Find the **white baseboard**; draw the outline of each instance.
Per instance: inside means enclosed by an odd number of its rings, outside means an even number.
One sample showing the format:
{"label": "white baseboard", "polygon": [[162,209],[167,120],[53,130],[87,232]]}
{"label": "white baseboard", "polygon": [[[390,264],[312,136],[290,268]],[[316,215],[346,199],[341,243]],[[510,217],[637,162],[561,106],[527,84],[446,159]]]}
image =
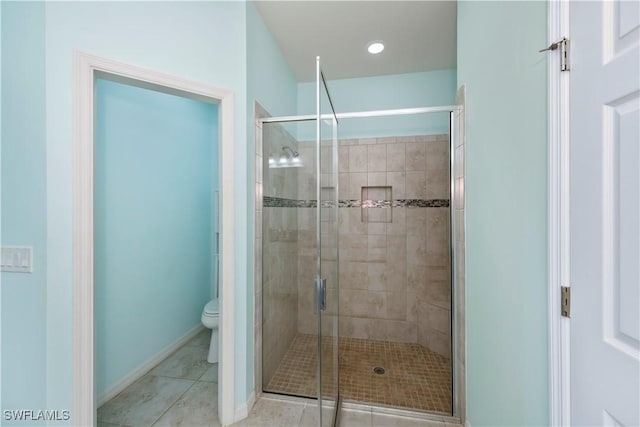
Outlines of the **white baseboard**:
{"label": "white baseboard", "polygon": [[471,427],[471,425],[469,421],[468,422],[468,418],[465,422],[465,427]]}
{"label": "white baseboard", "polygon": [[247,414],[251,411],[257,399],[255,391],[253,391],[249,397],[247,404],[248,409]]}
{"label": "white baseboard", "polygon": [[246,418],[247,418],[256,400],[256,395],[254,390],[249,397],[247,402],[237,407],[235,411],[234,422],[237,422]]}
{"label": "white baseboard", "polygon": [[178,339],[144,362],[128,374],[121,380],[105,391],[103,395],[98,396],[97,407],[99,407],[116,396],[126,388],[142,377],[163,360],[201,332],[205,327],[200,324],[195,327]]}

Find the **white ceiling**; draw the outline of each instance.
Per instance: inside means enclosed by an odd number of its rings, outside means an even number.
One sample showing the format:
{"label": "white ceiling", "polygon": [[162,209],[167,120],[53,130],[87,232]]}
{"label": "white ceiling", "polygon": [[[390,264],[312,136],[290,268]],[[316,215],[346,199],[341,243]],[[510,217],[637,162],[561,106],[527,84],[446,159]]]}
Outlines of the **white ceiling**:
{"label": "white ceiling", "polygon": [[[414,72],[456,68],[456,1],[399,1],[395,0],[381,1],[272,1],[260,0],[254,2],[265,23],[274,37],[299,82],[315,80],[315,57],[320,55],[324,74],[328,80]],[[372,40],[383,40],[386,48],[381,54],[371,55],[365,49]]]}

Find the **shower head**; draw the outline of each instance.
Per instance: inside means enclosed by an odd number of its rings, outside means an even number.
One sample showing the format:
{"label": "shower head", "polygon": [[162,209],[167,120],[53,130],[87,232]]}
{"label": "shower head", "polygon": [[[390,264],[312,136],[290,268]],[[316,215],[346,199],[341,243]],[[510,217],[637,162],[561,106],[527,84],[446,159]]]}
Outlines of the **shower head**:
{"label": "shower head", "polygon": [[279,156],[277,155],[269,155],[269,168],[280,168],[299,167],[303,167],[303,163],[299,153],[290,147],[290,146],[284,145],[281,148],[282,152]]}
{"label": "shower head", "polygon": [[282,150],[286,152],[288,150],[290,155],[294,158],[295,158],[299,157],[299,153],[291,148],[292,147],[286,146],[282,146]]}

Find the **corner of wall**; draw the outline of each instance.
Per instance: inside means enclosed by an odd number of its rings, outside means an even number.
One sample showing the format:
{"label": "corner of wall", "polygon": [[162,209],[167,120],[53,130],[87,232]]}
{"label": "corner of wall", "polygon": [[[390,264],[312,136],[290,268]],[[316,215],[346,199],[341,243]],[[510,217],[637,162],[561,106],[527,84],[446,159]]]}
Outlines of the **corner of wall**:
{"label": "corner of wall", "polygon": [[459,417],[463,423],[467,422],[466,417],[466,389],[467,344],[466,335],[467,328],[466,321],[466,309],[467,305],[466,296],[466,259],[465,243],[466,219],[464,190],[465,186],[466,143],[465,139],[466,97],[466,85],[462,84],[456,92],[456,104],[461,108],[458,113],[458,132],[456,144],[454,148],[454,169],[455,173],[454,182],[454,203],[455,257],[456,263],[455,267],[456,317],[457,341],[456,345],[457,355],[458,376],[456,382],[458,390],[457,396],[458,400],[457,407]]}

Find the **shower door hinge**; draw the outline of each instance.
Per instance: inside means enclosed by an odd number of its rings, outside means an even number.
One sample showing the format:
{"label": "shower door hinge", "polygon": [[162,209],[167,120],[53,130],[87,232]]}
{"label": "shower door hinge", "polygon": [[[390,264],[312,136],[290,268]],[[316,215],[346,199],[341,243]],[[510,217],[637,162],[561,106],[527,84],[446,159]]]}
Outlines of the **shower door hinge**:
{"label": "shower door hinge", "polygon": [[560,48],[560,65],[561,71],[570,71],[569,62],[569,40],[563,37],[562,39],[558,41],[553,43],[546,48],[539,50],[539,52],[554,51]]}
{"label": "shower door hinge", "polygon": [[561,316],[569,318],[570,316],[571,294],[571,288],[566,286],[561,286]]}

